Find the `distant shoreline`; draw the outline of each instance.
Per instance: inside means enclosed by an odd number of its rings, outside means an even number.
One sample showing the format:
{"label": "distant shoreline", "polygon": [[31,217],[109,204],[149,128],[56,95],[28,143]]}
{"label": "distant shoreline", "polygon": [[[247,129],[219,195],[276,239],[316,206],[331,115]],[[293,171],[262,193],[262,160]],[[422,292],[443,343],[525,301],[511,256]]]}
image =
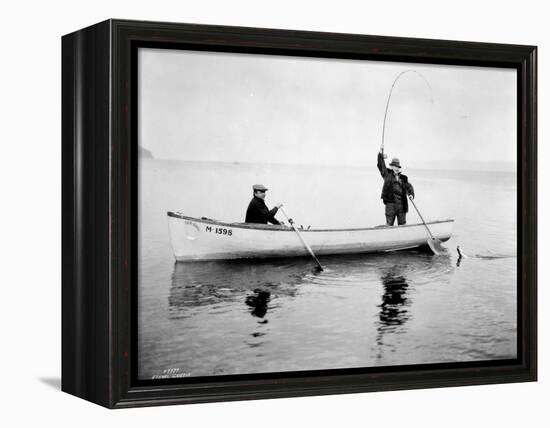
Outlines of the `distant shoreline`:
{"label": "distant shoreline", "polygon": [[[440,163],[433,163],[431,168],[429,163],[413,164],[409,167],[405,167],[404,170],[415,171],[458,171],[485,172],[512,173],[517,173],[516,163],[510,162],[458,161],[453,165],[452,163],[444,164],[451,161],[444,161]],[[357,164],[330,164],[308,163],[267,163],[240,161],[191,160],[175,159],[162,159],[150,157],[142,157],[141,159],[166,162],[177,162],[195,164],[228,165],[242,165],[272,167],[315,167],[372,169],[376,172],[376,165],[371,163]]]}

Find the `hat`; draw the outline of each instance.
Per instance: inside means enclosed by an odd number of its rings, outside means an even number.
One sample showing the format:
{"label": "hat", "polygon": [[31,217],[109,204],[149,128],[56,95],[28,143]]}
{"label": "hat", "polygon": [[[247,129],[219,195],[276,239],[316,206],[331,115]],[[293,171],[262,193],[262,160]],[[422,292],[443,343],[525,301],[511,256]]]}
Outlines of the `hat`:
{"label": "hat", "polygon": [[264,186],[265,185],[259,184],[254,184],[253,186],[253,190],[256,191],[266,191],[269,189]]}
{"label": "hat", "polygon": [[401,168],[400,162],[398,158],[393,158],[390,164],[390,166],[395,166]]}

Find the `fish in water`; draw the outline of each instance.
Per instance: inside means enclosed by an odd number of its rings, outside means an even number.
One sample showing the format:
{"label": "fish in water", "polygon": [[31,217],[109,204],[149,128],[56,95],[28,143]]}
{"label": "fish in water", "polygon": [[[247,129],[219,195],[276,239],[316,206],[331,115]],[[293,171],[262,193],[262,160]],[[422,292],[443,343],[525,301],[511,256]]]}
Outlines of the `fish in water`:
{"label": "fish in water", "polygon": [[462,253],[462,252],[459,245],[456,246],[458,247],[456,247],[459,259],[466,258],[467,258],[469,257]]}
{"label": "fish in water", "polygon": [[477,254],[470,256],[463,253],[459,245],[457,245],[457,251],[459,259],[459,260],[463,258],[472,258],[487,259],[491,260],[492,259],[499,259],[516,257],[516,255],[494,254],[487,254],[485,255],[481,254]]}

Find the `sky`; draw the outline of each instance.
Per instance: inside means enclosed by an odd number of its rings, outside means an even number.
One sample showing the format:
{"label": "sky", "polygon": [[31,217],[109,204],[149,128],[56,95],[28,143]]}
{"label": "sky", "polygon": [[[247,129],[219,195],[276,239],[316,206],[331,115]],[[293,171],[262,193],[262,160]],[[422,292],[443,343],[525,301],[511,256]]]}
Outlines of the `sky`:
{"label": "sky", "polygon": [[396,77],[405,70],[415,70],[401,76],[394,87],[386,120],[385,149],[389,157],[399,157],[402,164],[413,166],[434,165],[453,168],[471,162],[516,162],[516,71],[512,69],[385,62],[155,49],[141,48],[139,52],[138,86],[139,144],[152,152],[156,159],[271,163],[356,165],[371,164],[381,144],[384,113],[390,89]]}

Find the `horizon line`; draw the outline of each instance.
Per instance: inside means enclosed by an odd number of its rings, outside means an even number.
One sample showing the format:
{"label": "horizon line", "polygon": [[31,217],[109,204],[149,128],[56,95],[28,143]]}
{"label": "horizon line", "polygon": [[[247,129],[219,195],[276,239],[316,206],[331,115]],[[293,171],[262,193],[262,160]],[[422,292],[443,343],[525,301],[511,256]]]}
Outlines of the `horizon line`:
{"label": "horizon line", "polygon": [[[443,160],[413,162],[407,163],[413,166],[408,166],[404,168],[437,170],[461,170],[482,171],[517,172],[517,162],[504,160],[493,161],[487,160],[457,160],[441,159]],[[139,156],[140,159],[146,159],[170,162],[184,162],[207,163],[232,164],[269,165],[296,166],[302,165],[307,166],[346,167],[372,167],[374,163],[328,163],[294,162],[266,162],[244,161],[226,161],[202,159],[173,159]],[[468,168],[466,164],[478,164],[473,166],[505,165],[509,167],[514,166],[513,170],[507,169],[482,169]],[[450,165],[444,166],[438,166],[443,162],[450,162]],[[437,167],[429,168],[425,166],[433,164]],[[463,165],[452,165],[452,163],[457,163]]]}

